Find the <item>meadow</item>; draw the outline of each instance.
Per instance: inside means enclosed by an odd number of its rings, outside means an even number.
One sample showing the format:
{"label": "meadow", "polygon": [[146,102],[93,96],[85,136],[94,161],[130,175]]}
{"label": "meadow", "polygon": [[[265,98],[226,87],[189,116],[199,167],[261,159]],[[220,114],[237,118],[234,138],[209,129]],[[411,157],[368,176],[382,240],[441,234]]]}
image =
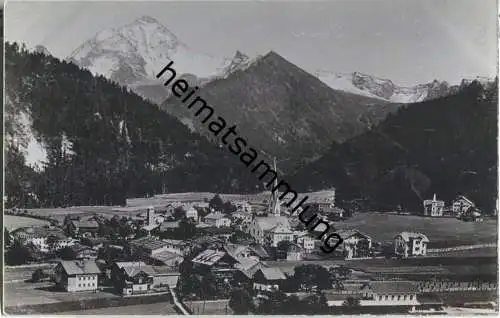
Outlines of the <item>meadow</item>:
{"label": "meadow", "polygon": [[47,221],[33,218],[20,216],[10,215],[4,215],[3,224],[4,222],[4,227],[9,231],[11,231],[21,227],[38,226],[49,225],[49,222]]}
{"label": "meadow", "polygon": [[429,248],[462,245],[468,245],[497,242],[497,220],[493,219],[486,219],[482,222],[464,222],[454,218],[436,218],[370,212],[372,213],[358,213],[351,218],[345,221],[335,223],[334,226],[337,230],[342,229],[356,229],[370,236],[377,242],[390,241],[399,233],[404,231],[413,232],[419,232],[425,234],[430,241]]}

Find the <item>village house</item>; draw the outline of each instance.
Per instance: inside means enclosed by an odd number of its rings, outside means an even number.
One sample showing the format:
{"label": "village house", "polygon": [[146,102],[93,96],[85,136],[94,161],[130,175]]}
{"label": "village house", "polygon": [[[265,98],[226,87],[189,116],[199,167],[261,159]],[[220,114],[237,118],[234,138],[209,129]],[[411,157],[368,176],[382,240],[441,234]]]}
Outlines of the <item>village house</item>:
{"label": "village house", "polygon": [[188,255],[191,250],[190,245],[188,242],[180,240],[168,239],[164,239],[162,240],[166,245],[166,250],[169,251],[182,255]]}
{"label": "village house", "polygon": [[445,202],[441,200],[437,200],[436,195],[435,193],[432,200],[424,200],[423,202],[424,210],[423,215],[426,216],[433,216],[431,217],[443,216],[443,211],[445,203]]}
{"label": "village house", "polygon": [[198,220],[198,213],[197,209],[192,206],[186,210],[186,218],[194,220],[196,223]]}
{"label": "village house", "polygon": [[180,221],[173,221],[171,222],[163,222],[157,230],[158,232],[163,233],[172,233],[176,231],[179,227]]}
{"label": "village house", "polygon": [[211,271],[210,272],[217,278],[219,282],[233,279],[235,274],[238,270],[236,264],[238,264],[237,260],[224,250],[214,249],[207,249],[202,252],[192,259],[193,267],[198,269]]}
{"label": "village house", "polygon": [[360,306],[407,306],[414,309],[414,306],[419,305],[417,298],[418,289],[416,285],[410,282],[398,281],[372,281],[365,284],[361,289],[363,297],[360,301]]}
{"label": "village house", "polygon": [[111,269],[111,279],[116,289],[123,295],[131,295],[148,293],[153,290],[161,291],[170,288],[176,288],[180,273],[164,266],[154,266],[148,265],[143,262],[115,262]]}
{"label": "village house", "polygon": [[71,246],[70,247],[72,251],[73,251],[75,255],[75,259],[96,259],[97,257],[97,251],[94,249],[88,246],[80,244],[79,245],[78,243]]}
{"label": "village house", "polygon": [[304,255],[305,254],[309,254],[313,252],[315,248],[317,239],[311,236],[313,235],[307,231],[301,231],[300,233],[296,234],[296,243],[302,247]]}
{"label": "village house", "polygon": [[252,206],[246,201],[238,201],[234,203],[237,209],[237,212],[250,213],[252,212]]}
{"label": "village house", "polygon": [[294,235],[292,231],[287,217],[283,216],[270,216],[268,217],[255,217],[247,228],[247,232],[255,239],[257,243],[262,244],[270,245],[276,247],[280,241],[287,241],[294,242]]}
{"label": "village house", "polygon": [[225,242],[228,241],[234,232],[235,231],[231,228],[225,227],[218,228],[214,227],[208,227],[203,229],[203,233],[205,233],[205,235],[219,239]]}
{"label": "village house", "polygon": [[312,193],[309,194],[309,203],[317,206],[319,211],[322,211],[329,208],[333,208],[335,205],[336,188],[332,188],[331,189]]}
{"label": "village house", "polygon": [[174,245],[174,240],[160,240],[150,237],[143,237],[130,242],[131,254],[139,260],[145,261],[152,264],[159,265],[167,265],[171,267],[177,267],[184,259],[183,255],[184,251],[177,249],[182,247]]}
{"label": "village house", "polygon": [[270,291],[279,290],[284,282],[287,278],[283,272],[279,268],[275,267],[260,267],[254,275],[253,280],[253,289],[260,291]]}
{"label": "village house", "polygon": [[208,224],[209,226],[213,226],[218,228],[223,227],[229,227],[231,224],[231,220],[228,218],[224,216],[225,215],[218,211],[217,212],[213,212],[209,214],[204,217],[204,223]]}
{"label": "village house", "polygon": [[91,237],[95,236],[99,228],[99,225],[97,221],[90,219],[86,220],[81,220],[79,221],[75,220],[71,221],[68,225],[67,224],[69,233],[74,236],[77,235],[83,237]]}
{"label": "village house", "polygon": [[452,210],[455,216],[459,217],[460,216],[466,213],[470,208],[475,207],[475,204],[470,200],[464,196],[460,195],[452,202]]}
{"label": "village house", "polygon": [[287,261],[299,261],[303,259],[303,249],[298,245],[294,243],[291,243],[288,247],[286,258]]}
{"label": "village house", "polygon": [[96,291],[98,287],[98,277],[101,272],[95,262],[96,261],[89,261],[77,260],[75,261],[62,261],[54,268],[54,276],[56,284],[58,287],[70,292],[81,291]]}
{"label": "village house", "polygon": [[24,228],[17,229],[10,234],[15,240],[19,240],[21,242],[25,245],[29,244],[33,244],[39,250],[44,253],[57,250],[74,244],[74,239],[66,237],[60,229],[51,227],[26,227]]}
{"label": "village house", "polygon": [[426,235],[420,233],[406,232],[402,232],[395,236],[394,241],[394,251],[396,255],[401,256],[405,258],[412,256],[418,256],[420,255],[425,256],[427,251],[427,244],[430,242]]}
{"label": "village house", "polygon": [[344,240],[337,250],[340,252],[342,252],[346,259],[350,259],[364,257],[368,257],[371,255],[372,245],[372,238],[365,234],[353,229],[349,230],[342,230],[335,232]]}

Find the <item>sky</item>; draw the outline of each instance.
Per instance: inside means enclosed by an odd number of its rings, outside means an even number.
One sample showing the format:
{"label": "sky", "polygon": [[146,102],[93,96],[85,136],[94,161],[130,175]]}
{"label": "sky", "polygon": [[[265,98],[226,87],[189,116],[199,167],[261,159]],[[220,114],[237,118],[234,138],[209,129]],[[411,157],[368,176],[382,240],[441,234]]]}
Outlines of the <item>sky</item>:
{"label": "sky", "polygon": [[400,85],[412,85],[429,82],[435,79],[456,83],[462,79],[478,76],[494,76],[497,72],[497,12],[495,0],[353,0],[301,2],[295,1],[240,1],[224,2],[204,1],[162,2],[140,1],[98,2],[82,1],[60,2],[32,2],[8,0],[5,9],[5,37],[7,41],[25,42],[29,49],[39,44],[45,45],[51,53],[60,58],[64,58],[85,41],[103,29],[123,26],[144,15],[153,17],[162,23],[183,42],[197,51],[216,56],[232,57],[238,49],[251,57],[273,50],[295,64],[310,72],[321,70],[336,72],[362,72],[389,79]]}

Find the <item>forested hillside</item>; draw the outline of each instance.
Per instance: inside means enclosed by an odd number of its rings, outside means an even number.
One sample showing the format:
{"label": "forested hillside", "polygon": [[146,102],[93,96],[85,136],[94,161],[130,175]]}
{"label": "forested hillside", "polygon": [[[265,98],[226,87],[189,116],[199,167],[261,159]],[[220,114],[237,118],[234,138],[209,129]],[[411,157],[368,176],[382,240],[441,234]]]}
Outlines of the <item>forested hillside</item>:
{"label": "forested hillside", "polygon": [[[163,192],[200,191],[227,192],[239,192],[257,190],[256,179],[232,154],[211,144],[203,137],[192,133],[175,119],[127,89],[102,77],[97,77],[73,64],[39,53],[30,52],[15,43],[5,43],[6,95],[6,170],[5,181],[8,206],[54,206],[104,204],[123,204],[126,197],[145,196]],[[26,140],[26,130],[23,125],[28,127],[46,150],[46,159],[41,169],[34,169],[26,165],[24,152]],[[22,118],[29,118],[29,123],[23,122]]]}
{"label": "forested hillside", "polygon": [[448,201],[454,199],[456,195],[463,194],[473,200],[487,213],[493,212],[497,193],[497,93],[498,80],[483,87],[477,80],[462,88],[457,94],[434,100],[409,105],[401,109],[376,128],[342,144],[333,145],[328,153],[320,159],[304,167],[290,179],[290,183],[307,190],[323,189],[332,186],[337,188],[339,200],[361,199],[362,203],[366,208],[379,209],[394,209],[399,206],[416,211],[422,210],[422,200],[431,198],[435,192],[440,199]]}

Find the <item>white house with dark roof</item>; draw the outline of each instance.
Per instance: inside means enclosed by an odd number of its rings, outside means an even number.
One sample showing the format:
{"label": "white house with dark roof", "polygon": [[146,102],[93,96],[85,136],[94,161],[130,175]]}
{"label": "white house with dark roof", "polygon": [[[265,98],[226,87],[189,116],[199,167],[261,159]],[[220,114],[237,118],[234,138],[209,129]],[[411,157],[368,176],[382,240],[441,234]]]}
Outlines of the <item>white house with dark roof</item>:
{"label": "white house with dark roof", "polygon": [[405,258],[412,256],[426,255],[427,249],[427,244],[430,242],[427,236],[421,233],[407,232],[402,232],[394,237],[394,248],[395,254],[401,256]]}
{"label": "white house with dark roof", "polygon": [[339,251],[343,251],[346,259],[350,259],[369,256],[372,245],[372,238],[366,234],[354,229],[350,229],[348,230],[340,230],[336,232],[343,240],[343,242],[339,248]]}
{"label": "white house with dark roof", "polygon": [[473,202],[464,196],[460,194],[452,203],[452,210],[455,216],[460,216],[466,213],[471,207],[475,207],[475,206],[474,202]]}
{"label": "white house with dark roof", "polygon": [[96,261],[85,261],[77,260],[75,261],[62,261],[54,268],[54,274],[56,285],[65,290],[70,292],[81,291],[96,291],[98,287],[98,276],[101,272],[95,262]]}

